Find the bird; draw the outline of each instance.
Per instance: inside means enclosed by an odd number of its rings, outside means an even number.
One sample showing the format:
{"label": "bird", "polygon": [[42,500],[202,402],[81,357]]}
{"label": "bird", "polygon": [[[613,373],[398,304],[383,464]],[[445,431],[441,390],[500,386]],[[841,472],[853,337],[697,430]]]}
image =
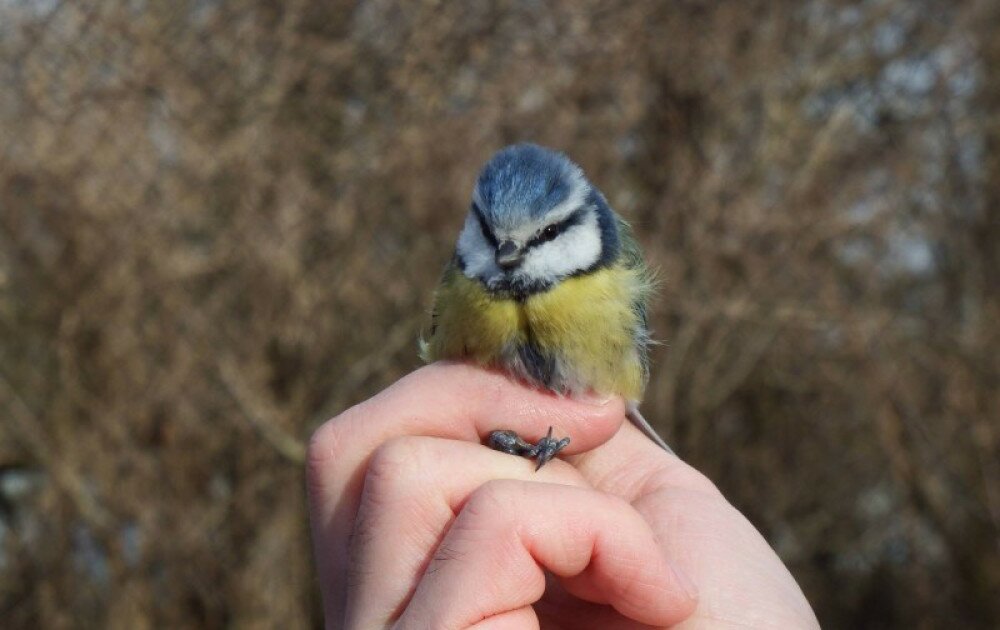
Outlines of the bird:
{"label": "bird", "polygon": [[[485,164],[475,181],[471,202],[452,255],[443,272],[434,295],[429,334],[419,344],[423,361],[457,360],[499,370],[522,382],[563,396],[576,397],[590,393],[621,396],[626,402],[626,415],[635,426],[667,452],[673,452],[637,410],[649,378],[649,348],[652,342],[646,312],[655,282],[629,224],[611,209],[604,195],[587,178],[581,168],[562,152],[528,142],[499,149]],[[569,443],[569,437],[554,439],[551,426],[547,435],[534,445],[506,428],[490,433],[487,445],[504,452],[536,459],[536,471]]]}

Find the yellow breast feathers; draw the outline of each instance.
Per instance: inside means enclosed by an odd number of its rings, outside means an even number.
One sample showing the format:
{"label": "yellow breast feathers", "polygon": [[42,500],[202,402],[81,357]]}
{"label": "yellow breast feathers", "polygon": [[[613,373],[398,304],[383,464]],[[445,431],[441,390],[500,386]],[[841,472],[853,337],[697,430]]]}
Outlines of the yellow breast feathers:
{"label": "yellow breast feathers", "polygon": [[599,393],[622,395],[626,400],[639,401],[645,384],[646,370],[644,360],[645,328],[635,306],[649,287],[640,271],[619,265],[564,280],[547,291],[530,296],[523,301],[494,297],[476,281],[451,268],[445,274],[435,297],[434,326],[430,339],[422,346],[422,357],[428,361],[443,359],[464,359],[503,369],[558,392],[573,394],[591,389]]}

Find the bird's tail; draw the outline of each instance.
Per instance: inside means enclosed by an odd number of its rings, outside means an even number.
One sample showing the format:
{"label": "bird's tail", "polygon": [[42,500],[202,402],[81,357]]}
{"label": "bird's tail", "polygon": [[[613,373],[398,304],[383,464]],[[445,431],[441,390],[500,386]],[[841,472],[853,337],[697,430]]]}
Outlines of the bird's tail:
{"label": "bird's tail", "polygon": [[674,454],[674,452],[656,432],[642,415],[639,411],[637,402],[629,401],[626,407],[626,416],[632,424],[651,440],[670,454]]}

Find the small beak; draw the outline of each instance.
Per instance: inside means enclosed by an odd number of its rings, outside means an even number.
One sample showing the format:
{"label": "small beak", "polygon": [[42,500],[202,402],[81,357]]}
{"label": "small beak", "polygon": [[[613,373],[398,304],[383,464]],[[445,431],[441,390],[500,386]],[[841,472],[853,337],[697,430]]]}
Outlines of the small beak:
{"label": "small beak", "polygon": [[495,259],[498,266],[505,271],[515,268],[521,263],[523,257],[523,253],[512,240],[504,240],[498,244],[495,255]]}

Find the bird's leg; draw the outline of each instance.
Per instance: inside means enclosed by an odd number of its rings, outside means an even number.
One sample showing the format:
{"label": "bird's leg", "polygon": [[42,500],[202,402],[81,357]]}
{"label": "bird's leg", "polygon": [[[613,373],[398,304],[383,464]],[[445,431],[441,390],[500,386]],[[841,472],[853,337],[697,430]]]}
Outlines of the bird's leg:
{"label": "bird's leg", "polygon": [[536,445],[527,442],[511,430],[499,430],[491,432],[487,441],[488,446],[493,449],[510,454],[535,459],[537,463],[536,471],[551,459],[570,443],[571,438],[567,437],[557,440],[552,437],[553,428],[550,426],[546,436],[541,439]]}
{"label": "bird's leg", "polygon": [[488,437],[487,444],[490,448],[513,455],[522,456],[530,458],[534,457],[537,451],[536,447],[522,439],[516,432],[509,430],[497,430],[490,433]]}

